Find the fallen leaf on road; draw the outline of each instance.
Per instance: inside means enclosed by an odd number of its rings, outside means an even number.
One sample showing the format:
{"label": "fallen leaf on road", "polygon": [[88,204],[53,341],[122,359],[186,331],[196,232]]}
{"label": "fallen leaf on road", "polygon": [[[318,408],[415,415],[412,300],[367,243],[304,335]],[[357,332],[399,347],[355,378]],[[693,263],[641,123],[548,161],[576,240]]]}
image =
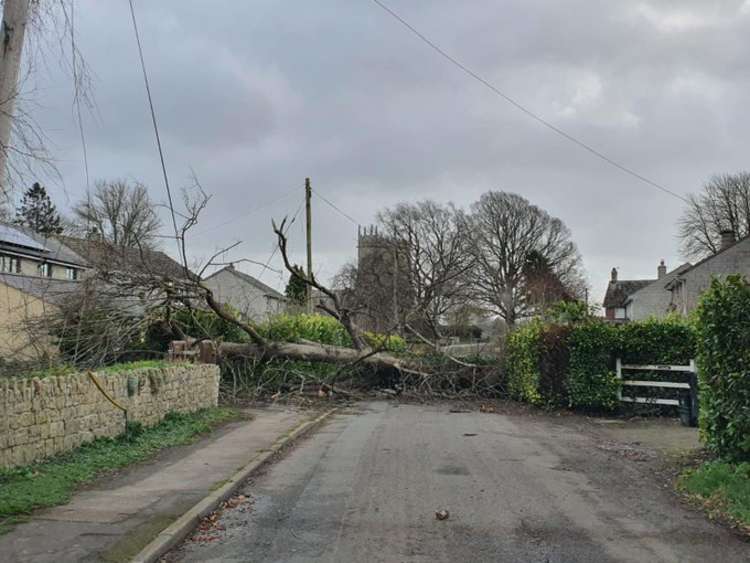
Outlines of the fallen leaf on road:
{"label": "fallen leaf on road", "polygon": [[492,413],[496,412],[495,406],[491,405],[487,405],[483,404],[481,405],[480,406],[480,412],[487,413]]}
{"label": "fallen leaf on road", "polygon": [[443,510],[436,511],[435,515],[437,520],[447,520],[449,517],[449,513],[447,510],[443,509]]}

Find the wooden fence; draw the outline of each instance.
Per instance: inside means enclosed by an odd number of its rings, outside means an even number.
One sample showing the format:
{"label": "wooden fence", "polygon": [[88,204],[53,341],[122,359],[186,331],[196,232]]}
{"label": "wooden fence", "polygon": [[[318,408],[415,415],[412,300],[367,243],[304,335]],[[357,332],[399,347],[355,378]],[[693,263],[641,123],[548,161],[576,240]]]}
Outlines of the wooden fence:
{"label": "wooden fence", "polygon": [[[689,365],[661,365],[639,364],[623,364],[620,358],[616,359],[616,373],[621,385],[618,395],[620,402],[674,406],[680,408],[680,416],[683,424],[696,427],[698,415],[697,372],[694,360],[690,360]],[[665,381],[624,379],[623,371],[656,372],[668,372],[682,374],[687,374],[686,381],[681,382],[675,381]],[[622,391],[623,387],[633,387],[679,390],[679,398],[644,397],[623,395]]]}

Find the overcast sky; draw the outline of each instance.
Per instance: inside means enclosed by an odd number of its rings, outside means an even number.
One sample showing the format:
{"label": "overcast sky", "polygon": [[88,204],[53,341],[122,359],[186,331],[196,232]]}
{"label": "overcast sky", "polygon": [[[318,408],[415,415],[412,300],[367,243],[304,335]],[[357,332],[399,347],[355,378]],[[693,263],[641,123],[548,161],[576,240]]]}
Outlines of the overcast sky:
{"label": "overcast sky", "polygon": [[[654,277],[661,257],[673,268],[680,262],[675,233],[682,202],[618,171],[540,125],[444,60],[370,0],[150,1],[136,0],[135,4],[170,176],[174,187],[188,185],[191,168],[212,197],[191,248],[197,258],[238,239],[244,243],[228,257],[267,261],[273,247],[269,218],[293,214],[302,201],[304,177],[311,176],[314,188],[363,225],[372,221],[377,210],[398,202],[429,198],[467,206],[487,189],[517,192],[567,223],[581,252],[595,300],[601,301],[611,267],[618,266],[621,278]],[[384,0],[447,51],[539,115],[606,154],[682,195],[697,191],[711,174],[747,169],[750,140],[750,1],[510,1]],[[83,115],[91,178],[126,178],[144,181],[157,201],[166,200],[127,2],[123,0],[76,1],[76,29],[80,49],[93,72],[96,112]],[[86,193],[80,137],[73,115],[71,78],[52,65],[35,76],[35,116],[50,138],[65,185],[51,187],[54,199],[63,210]],[[320,200],[314,200],[314,253],[316,270],[326,279],[355,254],[357,227]],[[303,250],[302,221],[293,227],[291,246]],[[267,271],[261,279],[272,285],[283,286],[278,275]],[[242,266],[258,276],[260,267]]]}

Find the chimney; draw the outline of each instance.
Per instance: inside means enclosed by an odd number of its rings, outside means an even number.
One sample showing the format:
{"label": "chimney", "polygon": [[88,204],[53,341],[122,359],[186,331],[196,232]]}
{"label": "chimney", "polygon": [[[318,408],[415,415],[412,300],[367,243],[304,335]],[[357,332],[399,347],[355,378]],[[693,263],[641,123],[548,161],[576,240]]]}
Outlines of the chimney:
{"label": "chimney", "polygon": [[720,232],[721,240],[721,245],[720,249],[723,250],[734,244],[736,242],[735,235],[734,231],[730,229],[725,229]]}
{"label": "chimney", "polygon": [[658,267],[657,272],[658,276],[657,274],[658,279],[662,279],[666,274],[667,270],[664,259],[662,259]]}
{"label": "chimney", "polygon": [[611,271],[611,282],[617,282],[618,273],[616,268],[613,267]]}

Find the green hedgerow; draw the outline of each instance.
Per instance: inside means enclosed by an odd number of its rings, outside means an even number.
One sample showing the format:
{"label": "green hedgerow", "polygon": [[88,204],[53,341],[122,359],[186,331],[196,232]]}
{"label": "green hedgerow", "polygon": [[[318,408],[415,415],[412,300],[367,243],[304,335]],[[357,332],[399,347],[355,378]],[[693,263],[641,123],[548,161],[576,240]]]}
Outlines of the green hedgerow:
{"label": "green hedgerow", "polygon": [[703,294],[695,314],[695,325],[697,336],[697,361],[699,373],[700,415],[701,435],[708,448],[719,455],[735,460],[750,460],[750,286],[745,279],[738,275],[728,277],[725,281],[713,280],[710,289]]}

